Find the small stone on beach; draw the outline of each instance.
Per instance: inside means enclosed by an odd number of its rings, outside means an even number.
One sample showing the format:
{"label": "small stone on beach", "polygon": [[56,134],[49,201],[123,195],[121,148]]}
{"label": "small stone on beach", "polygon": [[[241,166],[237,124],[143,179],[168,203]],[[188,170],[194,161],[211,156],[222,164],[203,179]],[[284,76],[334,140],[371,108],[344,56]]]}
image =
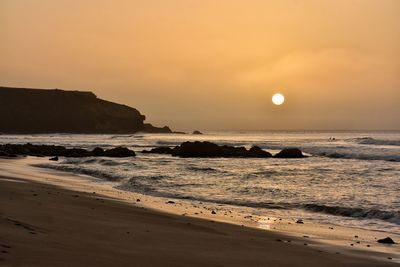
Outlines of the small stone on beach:
{"label": "small stone on beach", "polygon": [[388,237],[381,239],[377,240],[378,243],[387,244],[396,244],[396,242],[394,242],[394,240],[389,237]]}

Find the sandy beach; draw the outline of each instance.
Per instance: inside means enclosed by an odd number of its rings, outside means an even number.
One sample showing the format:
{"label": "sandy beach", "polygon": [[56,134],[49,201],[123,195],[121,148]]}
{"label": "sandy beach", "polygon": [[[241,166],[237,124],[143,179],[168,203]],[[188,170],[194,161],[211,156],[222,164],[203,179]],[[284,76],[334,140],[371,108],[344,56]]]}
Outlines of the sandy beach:
{"label": "sandy beach", "polygon": [[371,267],[400,266],[400,29],[399,24],[400,0],[302,0],[268,0],[136,1],[118,0],[52,1],[0,0],[0,267],[80,267],[123,266],[146,267]]}
{"label": "sandy beach", "polygon": [[[262,230],[208,219],[173,214],[173,208],[169,213],[158,211],[156,201],[151,202],[149,197],[113,189],[110,185],[91,182],[89,178],[53,171],[43,170],[28,166],[29,159],[20,159],[14,160],[0,159],[0,243],[1,249],[0,266],[398,266],[398,244],[384,252],[364,249],[346,248],[340,245],[321,243],[308,237],[301,237],[288,233]],[[165,206],[178,206],[173,203],[166,203]],[[181,209],[188,210],[188,206]]]}

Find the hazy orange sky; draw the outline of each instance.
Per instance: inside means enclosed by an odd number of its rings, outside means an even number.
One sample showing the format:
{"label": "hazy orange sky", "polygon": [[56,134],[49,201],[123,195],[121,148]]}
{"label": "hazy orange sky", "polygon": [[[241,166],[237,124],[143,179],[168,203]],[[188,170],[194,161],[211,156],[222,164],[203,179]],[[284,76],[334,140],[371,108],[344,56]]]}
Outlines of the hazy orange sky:
{"label": "hazy orange sky", "polygon": [[[400,129],[400,0],[248,0],[244,1],[226,0],[125,0],[0,0],[0,85],[9,86],[90,90],[102,98],[133,106],[147,116],[147,121],[157,125],[169,125],[175,130],[222,130],[337,129]],[[271,95],[278,91],[286,96],[286,103],[280,107],[271,105]]]}

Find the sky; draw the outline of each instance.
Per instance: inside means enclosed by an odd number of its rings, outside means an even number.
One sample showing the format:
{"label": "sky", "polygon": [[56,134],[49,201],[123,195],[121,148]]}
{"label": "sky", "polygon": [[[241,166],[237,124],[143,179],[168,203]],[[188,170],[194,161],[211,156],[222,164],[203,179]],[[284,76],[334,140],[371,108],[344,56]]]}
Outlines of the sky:
{"label": "sky", "polygon": [[[98,97],[134,107],[147,116],[147,121],[159,126],[167,125],[177,130],[400,130],[400,0],[177,0],[0,0],[0,85],[5,86],[63,89],[93,91]],[[285,94],[286,102],[280,106],[272,105],[271,98],[276,91]]]}

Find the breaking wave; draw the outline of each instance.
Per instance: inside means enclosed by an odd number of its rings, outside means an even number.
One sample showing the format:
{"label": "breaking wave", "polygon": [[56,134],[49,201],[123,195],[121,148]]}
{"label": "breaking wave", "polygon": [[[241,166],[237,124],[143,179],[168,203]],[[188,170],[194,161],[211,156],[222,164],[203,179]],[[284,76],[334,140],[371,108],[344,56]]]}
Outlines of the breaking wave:
{"label": "breaking wave", "polygon": [[380,139],[376,139],[369,137],[363,137],[361,138],[357,138],[355,139],[358,144],[371,145],[377,145],[394,146],[400,146],[400,140],[390,140]]}
{"label": "breaking wave", "polygon": [[400,211],[384,211],[376,209],[367,209],[346,207],[334,206],[330,206],[315,204],[304,204],[302,207],[306,210],[314,212],[320,212],[328,214],[333,215],[348,217],[368,219],[378,219],[386,221],[400,225]]}
{"label": "breaking wave", "polygon": [[51,169],[79,174],[87,175],[105,180],[110,181],[119,181],[125,178],[125,177],[120,176],[112,174],[108,172],[100,171],[102,170],[90,169],[79,166],[64,165],[42,164],[33,164],[35,167]]}

